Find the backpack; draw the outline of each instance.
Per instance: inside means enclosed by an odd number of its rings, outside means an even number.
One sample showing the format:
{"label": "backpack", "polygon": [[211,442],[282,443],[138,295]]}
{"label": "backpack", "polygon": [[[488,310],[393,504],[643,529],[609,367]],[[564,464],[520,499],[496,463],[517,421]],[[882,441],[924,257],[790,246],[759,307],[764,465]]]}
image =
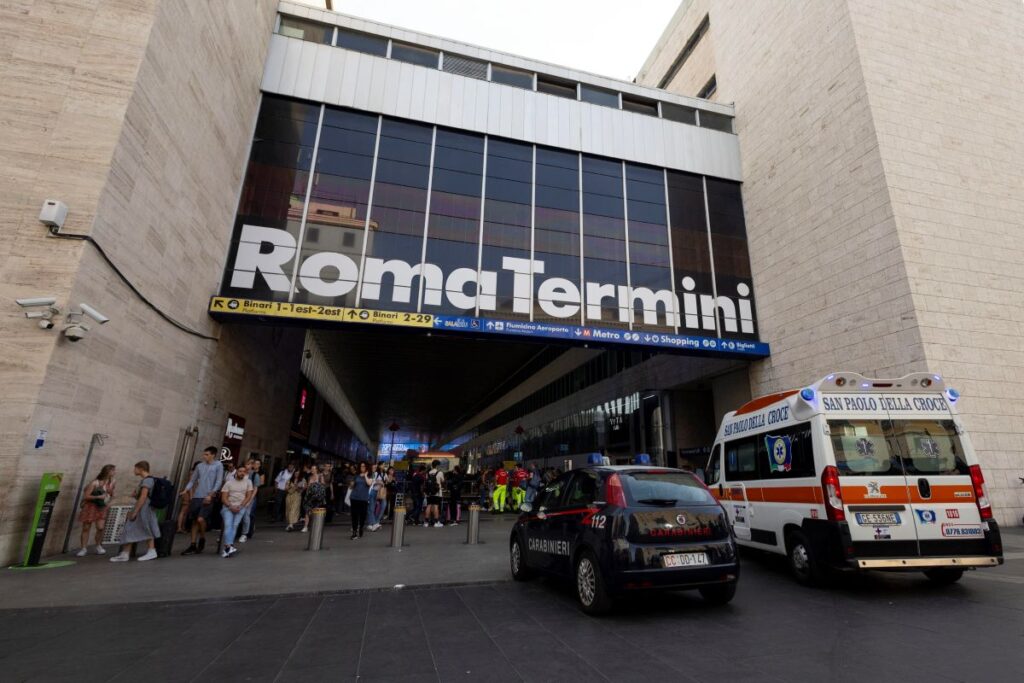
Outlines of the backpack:
{"label": "backpack", "polygon": [[149,503],[151,508],[158,509],[164,509],[174,500],[174,486],[168,479],[160,477],[153,477],[154,482],[149,497]]}
{"label": "backpack", "polygon": [[434,472],[432,473],[428,473],[427,479],[425,485],[425,494],[428,496],[438,496],[440,493],[440,488],[437,479],[438,472]]}

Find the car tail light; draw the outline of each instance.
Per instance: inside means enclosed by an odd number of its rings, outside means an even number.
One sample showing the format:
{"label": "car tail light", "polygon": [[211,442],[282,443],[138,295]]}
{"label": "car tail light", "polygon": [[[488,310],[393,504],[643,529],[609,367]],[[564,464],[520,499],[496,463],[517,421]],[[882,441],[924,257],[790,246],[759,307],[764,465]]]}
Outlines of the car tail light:
{"label": "car tail light", "polygon": [[624,491],[618,474],[612,474],[607,480],[605,486],[605,499],[608,504],[622,508],[627,507]]}
{"label": "car tail light", "polygon": [[831,521],[845,521],[845,513],[843,507],[842,493],[837,468],[834,466],[826,466],[822,475],[822,486],[827,517]]}
{"label": "car tail light", "polygon": [[981,519],[988,520],[993,518],[993,513],[987,492],[987,488],[982,471],[979,465],[971,465],[969,469],[977,505],[979,509]]}

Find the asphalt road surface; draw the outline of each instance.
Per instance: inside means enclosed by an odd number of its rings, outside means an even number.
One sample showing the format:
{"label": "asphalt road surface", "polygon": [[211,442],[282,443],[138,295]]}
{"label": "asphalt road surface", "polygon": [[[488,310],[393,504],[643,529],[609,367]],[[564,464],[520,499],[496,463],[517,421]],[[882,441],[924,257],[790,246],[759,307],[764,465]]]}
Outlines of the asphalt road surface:
{"label": "asphalt road surface", "polygon": [[1024,553],[1012,552],[1006,566],[965,576],[957,586],[938,588],[919,575],[874,575],[845,581],[828,590],[796,586],[779,562],[757,555],[746,555],[739,593],[730,606],[710,609],[695,593],[654,594],[630,601],[609,617],[597,620],[578,612],[569,586],[545,579],[523,584],[507,582],[457,587],[276,598],[206,600],[201,602],[0,611],[0,680],[10,681],[560,681],[1024,681]]}

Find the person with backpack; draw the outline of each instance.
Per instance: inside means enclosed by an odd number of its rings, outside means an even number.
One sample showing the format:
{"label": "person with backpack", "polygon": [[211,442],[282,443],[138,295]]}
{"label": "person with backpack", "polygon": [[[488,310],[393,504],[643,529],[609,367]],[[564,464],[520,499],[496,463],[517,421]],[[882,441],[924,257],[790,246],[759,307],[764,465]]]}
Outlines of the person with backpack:
{"label": "person with backpack", "polygon": [[155,478],[150,475],[150,467],[148,461],[139,461],[134,466],[134,474],[142,479],[134,494],[136,501],[122,532],[120,541],[121,545],[119,553],[110,559],[111,562],[127,562],[130,558],[130,550],[135,543],[147,541],[148,551],[136,560],[141,562],[156,559],[155,539],[160,537],[159,523],[150,503],[150,496],[154,489]]}
{"label": "person with backpack", "polygon": [[424,523],[424,527],[429,527],[432,519],[434,520],[433,527],[444,527],[440,517],[441,493],[444,482],[444,475],[439,469],[440,461],[435,459],[431,464],[431,468],[427,473],[424,485],[424,492],[427,498],[426,517]]}
{"label": "person with backpack", "polygon": [[79,558],[88,555],[88,543],[90,528],[95,525],[95,536],[96,554],[101,555],[107,553],[102,545],[102,541],[108,504],[113,497],[116,483],[114,477],[117,468],[112,464],[107,464],[102,467],[96,479],[91,482],[86,489],[87,493],[83,498],[79,515],[79,520],[82,526],[81,533],[81,548],[76,554]]}

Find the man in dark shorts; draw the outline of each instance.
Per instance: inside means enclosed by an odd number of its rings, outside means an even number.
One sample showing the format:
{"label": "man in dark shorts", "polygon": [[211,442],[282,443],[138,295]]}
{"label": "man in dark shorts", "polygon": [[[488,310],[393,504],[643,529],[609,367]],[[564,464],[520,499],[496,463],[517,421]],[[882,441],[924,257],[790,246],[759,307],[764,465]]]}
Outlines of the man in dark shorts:
{"label": "man in dark shorts", "polygon": [[434,521],[433,526],[439,528],[444,526],[441,521],[440,510],[444,480],[444,476],[440,469],[440,460],[433,460],[431,464],[431,468],[427,473],[424,483],[424,491],[427,497],[426,520],[424,523],[425,527],[430,526],[431,518]]}
{"label": "man in dark shorts", "polygon": [[186,488],[191,494],[189,509],[186,525],[190,528],[191,544],[181,555],[192,555],[200,553],[205,546],[205,533],[209,525],[213,510],[214,499],[219,496],[224,482],[224,466],[216,460],[218,448],[209,446],[203,450],[202,459],[195,468]]}

